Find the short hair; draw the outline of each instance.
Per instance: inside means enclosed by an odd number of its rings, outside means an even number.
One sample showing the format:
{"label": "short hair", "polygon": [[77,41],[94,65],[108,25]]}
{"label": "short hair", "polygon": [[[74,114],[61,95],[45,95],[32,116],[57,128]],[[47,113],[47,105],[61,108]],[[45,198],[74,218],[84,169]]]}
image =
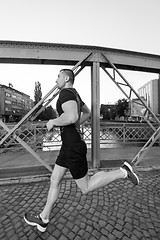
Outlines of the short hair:
{"label": "short hair", "polygon": [[64,72],[66,76],[67,75],[69,78],[69,82],[70,80],[73,84],[74,82],[74,80],[75,78],[73,70],[69,69],[61,69],[60,72]]}

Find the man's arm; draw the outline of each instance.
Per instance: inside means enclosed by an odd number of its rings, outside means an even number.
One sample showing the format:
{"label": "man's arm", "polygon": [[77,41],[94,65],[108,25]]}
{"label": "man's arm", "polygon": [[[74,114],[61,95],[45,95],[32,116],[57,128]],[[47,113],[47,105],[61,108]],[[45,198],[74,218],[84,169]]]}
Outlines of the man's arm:
{"label": "man's arm", "polygon": [[77,102],[73,100],[70,100],[62,104],[62,108],[64,113],[61,114],[58,118],[52,119],[47,122],[47,128],[49,132],[54,126],[64,126],[69,125],[75,123],[78,119],[78,115]]}
{"label": "man's arm", "polygon": [[86,104],[84,104],[82,108],[82,114],[80,120],[80,124],[82,124],[90,117],[91,113],[90,109],[88,108]]}

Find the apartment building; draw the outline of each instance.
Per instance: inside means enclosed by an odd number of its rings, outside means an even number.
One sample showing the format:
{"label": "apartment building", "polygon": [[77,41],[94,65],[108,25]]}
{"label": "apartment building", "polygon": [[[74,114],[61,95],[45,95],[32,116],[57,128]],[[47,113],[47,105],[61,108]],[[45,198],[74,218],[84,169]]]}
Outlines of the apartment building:
{"label": "apartment building", "polygon": [[[138,89],[138,93],[141,98],[145,104],[149,107],[154,114],[158,116],[160,113],[160,77],[159,79],[155,79],[148,82],[144,85]],[[131,118],[136,119],[136,120],[141,119],[142,116],[145,110],[144,106],[137,103],[141,103],[139,99],[132,99],[130,106],[130,112]],[[149,118],[149,115],[148,116]]]}
{"label": "apartment building", "polygon": [[0,118],[5,122],[10,122],[19,121],[33,106],[33,100],[30,99],[30,96],[13,88],[9,86],[10,87],[3,85],[0,84]]}
{"label": "apartment building", "polygon": [[153,112],[157,115],[159,115],[160,113],[160,77],[159,79],[155,79],[150,81],[138,89],[138,91],[139,95],[145,99],[147,105],[152,111]]}

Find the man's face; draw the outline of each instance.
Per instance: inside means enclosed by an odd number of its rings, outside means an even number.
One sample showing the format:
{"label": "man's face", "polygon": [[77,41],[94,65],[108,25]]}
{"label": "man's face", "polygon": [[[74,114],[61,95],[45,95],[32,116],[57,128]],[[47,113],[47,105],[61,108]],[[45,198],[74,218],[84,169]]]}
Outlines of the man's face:
{"label": "man's face", "polygon": [[62,89],[65,85],[66,81],[65,73],[64,75],[63,72],[60,72],[58,75],[58,77],[56,81],[57,85],[58,85],[58,89]]}

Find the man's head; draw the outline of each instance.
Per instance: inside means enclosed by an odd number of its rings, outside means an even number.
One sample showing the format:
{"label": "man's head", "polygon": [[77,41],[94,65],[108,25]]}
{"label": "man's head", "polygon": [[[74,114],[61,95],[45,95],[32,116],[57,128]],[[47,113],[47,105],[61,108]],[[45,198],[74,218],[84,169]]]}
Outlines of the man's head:
{"label": "man's head", "polygon": [[63,69],[59,71],[61,72],[59,73],[63,73],[68,79],[67,81],[70,81],[73,85],[74,81],[74,77],[75,79],[73,71],[70,69]]}
{"label": "man's head", "polygon": [[74,83],[74,77],[75,79],[73,71],[69,69],[61,69],[63,70],[59,70],[61,71],[59,72],[57,81],[56,81],[58,85],[58,88],[61,89],[65,87],[69,87],[73,85]]}

